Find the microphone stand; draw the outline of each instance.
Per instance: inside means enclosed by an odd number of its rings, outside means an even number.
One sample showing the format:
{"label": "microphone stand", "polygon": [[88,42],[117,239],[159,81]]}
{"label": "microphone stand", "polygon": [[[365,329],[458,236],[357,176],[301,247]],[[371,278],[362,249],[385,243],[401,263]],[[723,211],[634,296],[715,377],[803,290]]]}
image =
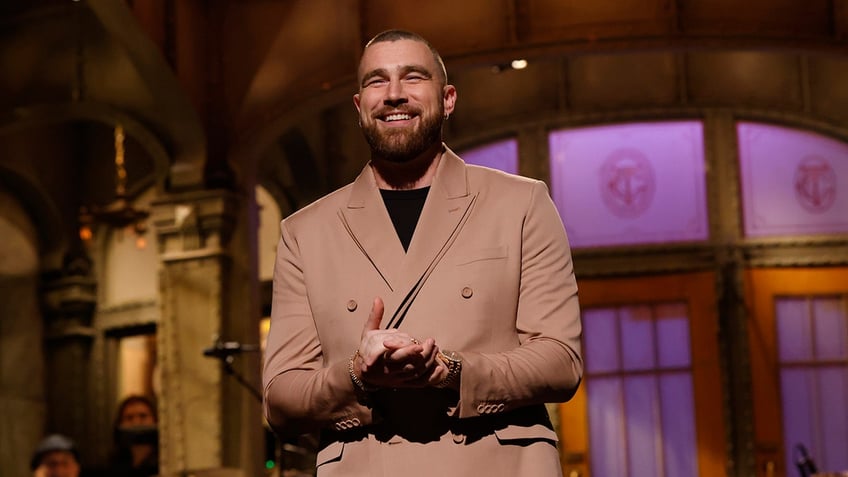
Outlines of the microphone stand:
{"label": "microphone stand", "polygon": [[239,373],[232,366],[236,354],[244,352],[259,352],[259,345],[253,345],[243,344],[236,342],[223,342],[216,336],[213,346],[204,350],[203,355],[207,357],[212,357],[220,360],[226,373],[236,379],[236,381],[249,391],[252,396],[261,404],[262,402],[262,397],[259,391],[255,388]]}
{"label": "microphone stand", "polygon": [[795,445],[793,459],[795,462],[801,477],[810,477],[818,472],[817,466],[809,454],[805,446],[799,443]]}

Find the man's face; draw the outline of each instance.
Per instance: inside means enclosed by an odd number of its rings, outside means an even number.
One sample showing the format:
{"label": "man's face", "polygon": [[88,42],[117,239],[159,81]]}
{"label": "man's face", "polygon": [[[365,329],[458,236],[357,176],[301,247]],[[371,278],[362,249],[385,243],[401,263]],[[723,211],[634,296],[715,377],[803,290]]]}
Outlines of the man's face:
{"label": "man's face", "polygon": [[456,97],[455,87],[443,84],[440,73],[440,68],[426,44],[412,40],[373,43],[363,54],[359,71],[360,91],[354,97],[354,103],[359,113],[361,127],[375,157],[393,162],[405,162],[413,160],[435,144],[440,144],[444,115],[452,112]]}
{"label": "man's face", "polygon": [[53,451],[42,457],[40,466],[35,470],[34,477],[78,477],[80,473],[80,467],[73,454],[66,451]]}

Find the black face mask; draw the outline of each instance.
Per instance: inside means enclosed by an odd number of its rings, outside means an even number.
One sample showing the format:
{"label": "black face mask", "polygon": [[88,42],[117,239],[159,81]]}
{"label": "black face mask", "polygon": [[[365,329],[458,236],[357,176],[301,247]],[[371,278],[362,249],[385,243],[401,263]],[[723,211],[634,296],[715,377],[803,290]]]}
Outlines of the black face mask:
{"label": "black face mask", "polygon": [[117,433],[118,437],[118,441],[120,445],[125,446],[145,444],[158,444],[158,427],[154,425],[155,426],[136,426],[119,428]]}

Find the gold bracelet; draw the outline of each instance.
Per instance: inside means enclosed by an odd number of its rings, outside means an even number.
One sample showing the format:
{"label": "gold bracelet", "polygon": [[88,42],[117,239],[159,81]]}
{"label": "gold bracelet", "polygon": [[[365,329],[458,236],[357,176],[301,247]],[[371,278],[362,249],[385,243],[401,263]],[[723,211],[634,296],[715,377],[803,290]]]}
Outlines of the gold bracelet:
{"label": "gold bracelet", "polygon": [[457,353],[450,351],[439,351],[437,358],[441,360],[448,369],[448,375],[440,382],[433,386],[437,388],[446,388],[459,378],[461,372],[462,364],[461,358]]}
{"label": "gold bracelet", "polygon": [[372,386],[368,385],[358,377],[354,371],[354,362],[357,357],[361,357],[358,348],[354,354],[349,360],[348,369],[351,381],[357,389],[364,393],[369,393],[377,390],[379,388]]}

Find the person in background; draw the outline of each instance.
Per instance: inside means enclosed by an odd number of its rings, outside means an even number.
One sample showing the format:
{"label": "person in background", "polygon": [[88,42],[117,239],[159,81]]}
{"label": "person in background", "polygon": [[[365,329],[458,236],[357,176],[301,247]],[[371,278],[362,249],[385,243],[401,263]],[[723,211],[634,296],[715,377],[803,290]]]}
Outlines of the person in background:
{"label": "person in background", "polygon": [[33,477],[79,477],[81,470],[79,453],[75,444],[70,438],[59,434],[52,434],[43,439],[34,451],[30,465]]}
{"label": "person in background", "polygon": [[118,408],[113,431],[114,446],[107,475],[117,477],[146,477],[158,475],[158,438],[156,405],[150,398],[139,395],[131,395],[122,400]]}

